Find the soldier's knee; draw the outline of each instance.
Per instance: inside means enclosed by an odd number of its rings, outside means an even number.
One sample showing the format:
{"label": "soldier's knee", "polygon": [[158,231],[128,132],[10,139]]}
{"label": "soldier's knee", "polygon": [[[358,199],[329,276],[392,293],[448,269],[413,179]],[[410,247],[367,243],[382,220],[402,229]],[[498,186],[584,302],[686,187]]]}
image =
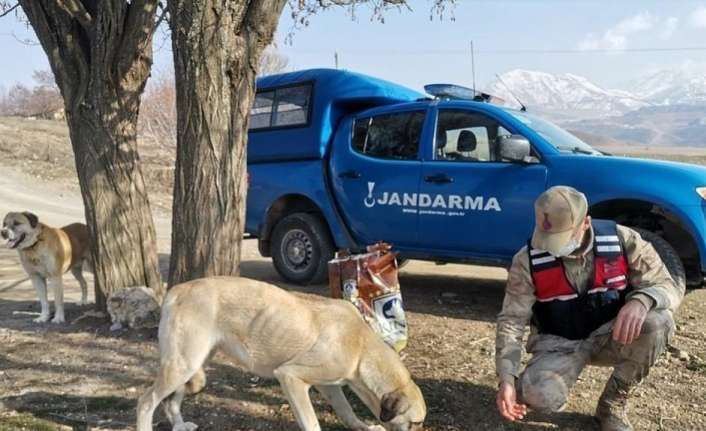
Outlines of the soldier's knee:
{"label": "soldier's knee", "polygon": [[642,326],[641,333],[642,334],[649,337],[650,335],[657,336],[673,332],[675,324],[671,312],[665,310],[649,311]]}
{"label": "soldier's knee", "polygon": [[648,374],[650,368],[656,361],[659,356],[666,348],[675,330],[675,325],[671,313],[665,310],[649,312],[643,324],[640,336],[628,345],[621,345],[619,348],[620,356],[624,360],[620,361],[616,369],[626,381],[639,380]]}
{"label": "soldier's knee", "polygon": [[538,371],[527,370],[520,378],[519,387],[521,399],[526,404],[532,409],[545,412],[554,412],[562,410],[567,401],[569,393],[569,388],[560,375],[555,372],[546,370],[536,370]]}

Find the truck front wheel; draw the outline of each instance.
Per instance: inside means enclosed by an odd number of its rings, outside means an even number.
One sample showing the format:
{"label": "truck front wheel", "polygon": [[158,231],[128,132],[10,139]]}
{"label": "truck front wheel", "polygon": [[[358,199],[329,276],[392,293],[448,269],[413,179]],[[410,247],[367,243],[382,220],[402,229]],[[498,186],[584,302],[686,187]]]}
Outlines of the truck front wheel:
{"label": "truck front wheel", "polygon": [[278,222],[273,231],[271,245],[271,253],[274,265],[279,274],[288,281],[298,284],[317,284],[325,282],[327,275],[327,263],[334,257],[334,245],[326,225],[320,216],[308,213],[295,213],[287,216]]}
{"label": "truck front wheel", "polygon": [[674,248],[663,238],[656,233],[640,228],[632,228],[640,234],[645,241],[650,242],[660,257],[678,286],[683,292],[685,288],[686,282],[685,270],[681,260]]}

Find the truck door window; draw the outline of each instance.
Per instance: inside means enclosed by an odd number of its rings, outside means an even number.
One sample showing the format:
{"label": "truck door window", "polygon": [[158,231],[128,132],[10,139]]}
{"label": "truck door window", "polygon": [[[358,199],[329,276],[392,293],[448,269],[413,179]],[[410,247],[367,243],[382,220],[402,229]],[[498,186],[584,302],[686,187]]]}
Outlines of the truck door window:
{"label": "truck door window", "polygon": [[423,111],[408,112],[389,114],[357,119],[353,127],[352,146],[355,151],[372,157],[388,159],[414,160],[418,158],[418,154],[425,115]]}
{"label": "truck door window", "polygon": [[447,109],[439,111],[435,140],[435,160],[484,162],[495,161],[495,145],[499,136],[511,134],[495,120],[487,116],[473,112]]}

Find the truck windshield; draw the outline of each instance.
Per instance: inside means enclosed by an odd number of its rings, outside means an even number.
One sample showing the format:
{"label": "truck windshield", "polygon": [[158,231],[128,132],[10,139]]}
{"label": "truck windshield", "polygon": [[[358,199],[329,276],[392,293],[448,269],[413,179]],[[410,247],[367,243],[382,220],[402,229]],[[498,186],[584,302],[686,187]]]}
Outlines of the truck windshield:
{"label": "truck windshield", "polygon": [[547,141],[561,152],[567,152],[583,154],[598,155],[603,154],[596,150],[572,134],[548,121],[542,119],[533,115],[522,112],[510,112],[514,117],[535,131]]}

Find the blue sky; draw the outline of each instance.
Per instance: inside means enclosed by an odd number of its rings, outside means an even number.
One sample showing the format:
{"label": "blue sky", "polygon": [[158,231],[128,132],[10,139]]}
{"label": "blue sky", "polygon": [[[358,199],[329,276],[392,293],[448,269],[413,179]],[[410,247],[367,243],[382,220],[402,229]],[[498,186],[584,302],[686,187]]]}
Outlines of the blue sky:
{"label": "blue sky", "polygon": [[[338,8],[323,12],[311,18],[309,26],[294,31],[291,43],[283,41],[293,26],[288,10],[283,15],[277,35],[278,49],[289,58],[290,68],[334,67],[334,52],[338,52],[341,67],[378,76],[418,88],[429,82],[451,82],[468,85],[472,83],[470,41],[474,41],[476,53],[476,81],[480,87],[493,79],[495,74],[518,68],[582,75],[605,87],[624,88],[638,76],[663,68],[685,66],[706,72],[706,0],[460,0],[453,12],[453,21],[448,11],[442,21],[437,17],[430,21],[430,1],[411,0],[412,11],[388,11],[384,24],[370,20],[371,11],[360,7],[354,21],[347,9]],[[0,85],[8,86],[15,81],[31,83],[31,71],[48,67],[41,47],[22,44],[17,39],[34,39],[33,32],[10,15],[0,20],[0,58],[4,58],[0,73]],[[158,34],[156,43],[162,47],[156,52],[155,67],[157,71],[170,69],[171,57],[168,34]],[[703,49],[667,51],[632,51],[636,49],[695,48]]]}

